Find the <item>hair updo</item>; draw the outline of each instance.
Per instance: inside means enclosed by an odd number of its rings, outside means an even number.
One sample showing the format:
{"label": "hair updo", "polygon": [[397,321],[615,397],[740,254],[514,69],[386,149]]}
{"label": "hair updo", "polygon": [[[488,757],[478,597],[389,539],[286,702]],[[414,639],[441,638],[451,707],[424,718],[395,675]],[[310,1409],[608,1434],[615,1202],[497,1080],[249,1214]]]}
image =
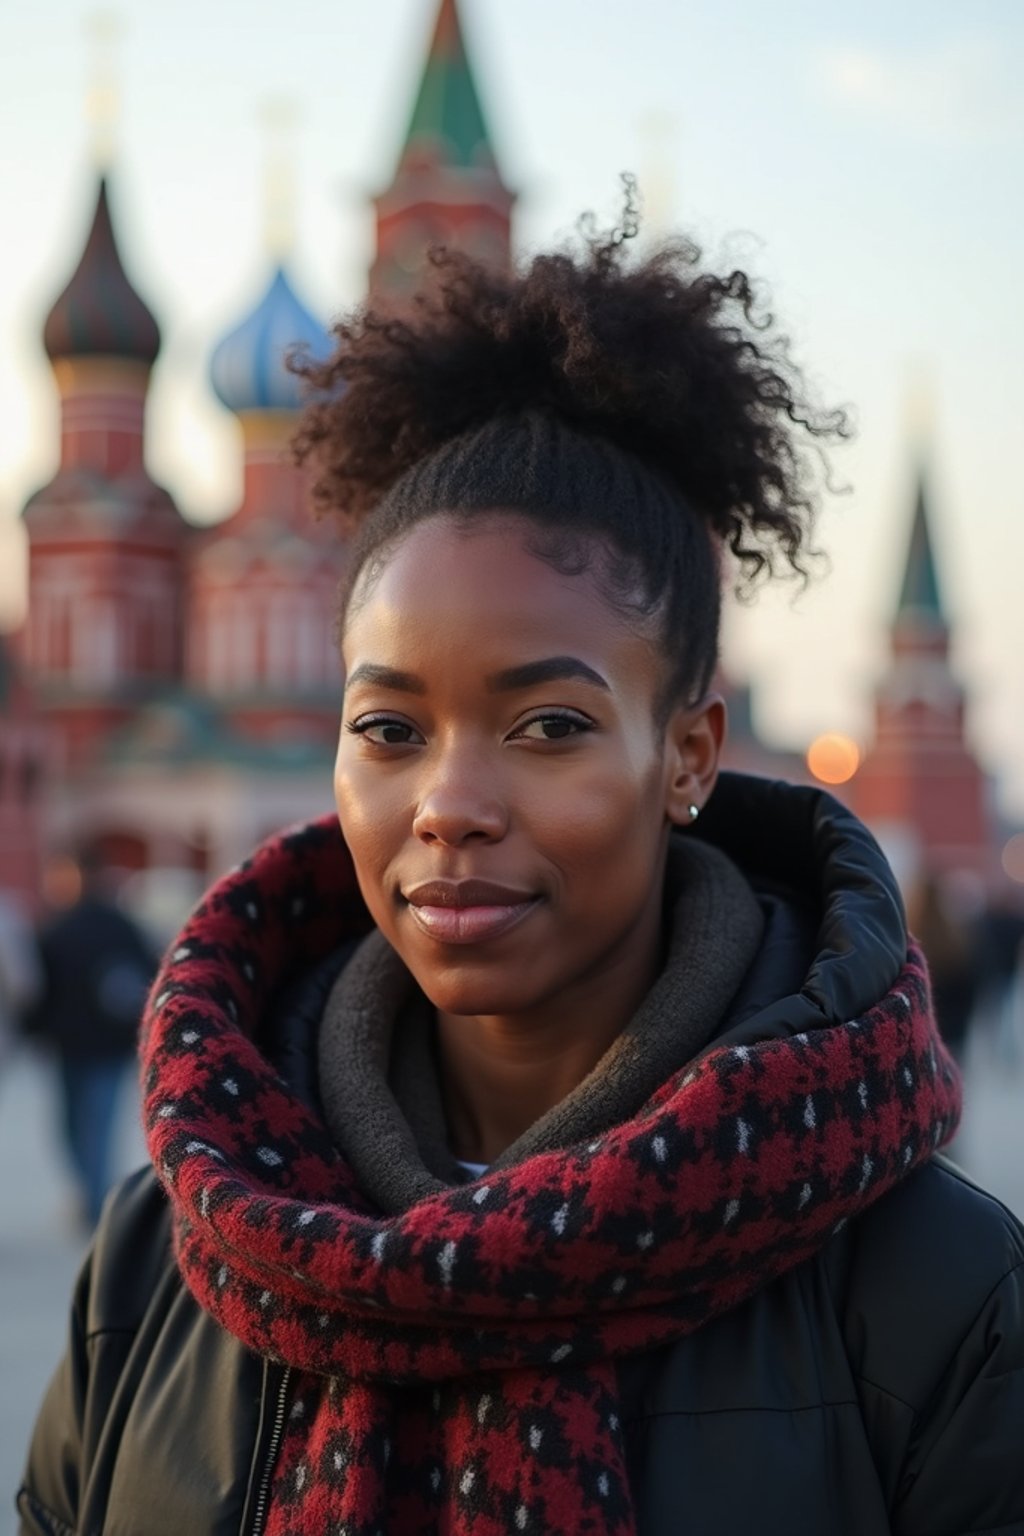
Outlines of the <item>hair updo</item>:
{"label": "hair updo", "polygon": [[513,511],[528,520],[530,550],[563,572],[593,571],[610,603],[654,621],[668,665],[663,703],[698,699],[709,686],[717,660],[722,548],[732,551],[740,590],[782,570],[806,580],[823,443],[848,435],[845,413],[815,409],[771,315],[759,304],[750,278],[740,269],[721,275],[701,270],[701,251],[690,239],[676,239],[631,265],[625,258],[638,229],[632,179],[628,178],[622,227],[601,237],[584,220],[581,252],[536,255],[519,273],[499,273],[453,251],[432,252],[433,279],[406,314],[366,308],[335,326],[338,349],[326,364],[300,357],[291,364],[322,397],[307,407],[295,440],[296,458],[315,464],[314,502],[357,529],[341,613],[367,563],[377,567],[407,528],[442,511],[465,521],[496,510]]}

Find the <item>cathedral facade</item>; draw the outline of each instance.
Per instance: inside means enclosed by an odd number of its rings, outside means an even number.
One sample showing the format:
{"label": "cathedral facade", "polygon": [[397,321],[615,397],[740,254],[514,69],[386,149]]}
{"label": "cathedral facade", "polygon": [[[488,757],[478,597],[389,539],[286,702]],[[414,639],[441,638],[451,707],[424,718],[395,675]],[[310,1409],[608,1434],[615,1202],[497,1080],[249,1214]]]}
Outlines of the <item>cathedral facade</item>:
{"label": "cathedral facade", "polygon": [[[47,791],[31,829],[22,817],[15,876],[11,834],[5,845],[5,871],[31,905],[38,883],[38,858],[26,858],[24,842],[72,848],[87,840],[108,860],[137,874],[144,905],[159,907],[160,898],[145,886],[149,872],[173,905],[281,825],[327,811],[342,680],[334,633],[338,585],[344,571],[345,542],[331,522],[312,518],[306,478],[291,462],[289,443],[303,404],[299,380],[287,370],[286,355],[297,346],[316,359],[328,356],[332,342],[320,320],[300,301],[284,264],[274,265],[259,303],[211,351],[210,386],[242,428],[242,502],[224,522],[205,531],[190,523],[145,468],[145,407],[150,375],[160,349],[159,325],[125,272],[112,217],[109,176],[99,176],[93,218],[79,261],[44,324],[44,341],[61,404],[61,454],[57,473],[24,507],[29,553],[27,620],[7,669],[33,697],[32,728],[48,746]],[[510,263],[512,196],[498,170],[454,0],[442,0],[393,181],[375,200],[377,243],[369,284],[374,301],[399,304],[421,281],[429,247],[448,242],[500,266]],[[25,706],[19,701],[18,739],[5,727],[9,787],[25,784]]]}
{"label": "cathedral facade", "polygon": [[[327,811],[342,688],[334,632],[337,586],[344,572],[345,544],[334,526],[312,520],[305,476],[291,463],[288,447],[302,404],[298,382],[284,364],[295,344],[319,359],[332,347],[321,321],[300,301],[284,264],[273,265],[261,301],[212,349],[210,385],[240,423],[243,459],[242,502],[223,523],[202,531],[190,523],[146,469],[145,408],[151,370],[160,350],[159,324],[129,280],[120,256],[106,175],[99,177],[92,225],[76,268],[45,322],[44,339],[61,405],[61,454],[57,475],[24,508],[29,544],[29,614],[18,644],[19,699],[32,698],[31,725],[21,704],[17,753],[33,758],[33,815],[20,817],[17,887],[31,905],[37,892],[38,846],[73,846],[86,839],[137,879],[141,902],[171,926],[183,901],[273,829]],[[441,0],[394,178],[374,202],[377,240],[368,286],[372,300],[400,305],[421,281],[430,245],[453,244],[493,264],[509,265],[514,197],[500,173],[464,41],[455,0]],[[894,667],[879,697],[878,739],[858,781],[844,792],[869,819],[912,823],[914,835],[975,866],[990,855],[982,776],[963,744],[963,700],[948,671],[948,646],[931,593],[914,588],[896,627]],[[741,708],[731,751],[736,766],[791,777],[800,761],[766,751]],[[960,815],[953,853],[938,797],[955,793]],[[6,726],[0,750],[0,785],[29,783],[1,761],[15,739]],[[910,559],[928,531],[921,502]]]}

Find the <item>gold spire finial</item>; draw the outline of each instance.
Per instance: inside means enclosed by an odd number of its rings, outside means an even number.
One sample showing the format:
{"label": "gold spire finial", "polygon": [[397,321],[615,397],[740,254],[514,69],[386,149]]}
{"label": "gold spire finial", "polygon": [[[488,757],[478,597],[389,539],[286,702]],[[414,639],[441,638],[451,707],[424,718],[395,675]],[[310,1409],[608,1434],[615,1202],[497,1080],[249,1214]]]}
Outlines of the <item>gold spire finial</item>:
{"label": "gold spire finial", "polygon": [[912,362],[909,370],[904,409],[905,429],[913,450],[919,457],[926,452],[932,439],[935,419],[935,397],[930,369],[919,359]]}
{"label": "gold spire finial", "polygon": [[298,117],[297,103],[291,98],[276,97],[265,100],[259,111],[265,139],[264,180],[265,216],[265,239],[270,256],[280,263],[289,255],[294,237],[294,132]]}
{"label": "gold spire finial", "polygon": [[114,61],[115,47],[125,28],[120,14],[111,10],[98,10],[86,18],[85,27],[92,51],[89,83],[86,100],[86,111],[92,137],[93,157],[101,169],[107,168],[113,159],[119,106],[119,98]]}

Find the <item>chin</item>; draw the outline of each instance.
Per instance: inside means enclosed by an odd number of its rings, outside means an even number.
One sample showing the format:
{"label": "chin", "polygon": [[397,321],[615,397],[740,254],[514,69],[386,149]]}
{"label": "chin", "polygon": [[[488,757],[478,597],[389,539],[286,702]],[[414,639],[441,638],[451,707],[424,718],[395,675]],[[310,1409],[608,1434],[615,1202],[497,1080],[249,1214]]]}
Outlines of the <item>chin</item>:
{"label": "chin", "polygon": [[414,974],[421,989],[432,1005],[441,1012],[456,1015],[483,1015],[496,1016],[516,1014],[534,1007],[542,999],[535,986],[524,987],[522,977],[473,974],[474,968],[463,966],[445,970],[415,968]]}

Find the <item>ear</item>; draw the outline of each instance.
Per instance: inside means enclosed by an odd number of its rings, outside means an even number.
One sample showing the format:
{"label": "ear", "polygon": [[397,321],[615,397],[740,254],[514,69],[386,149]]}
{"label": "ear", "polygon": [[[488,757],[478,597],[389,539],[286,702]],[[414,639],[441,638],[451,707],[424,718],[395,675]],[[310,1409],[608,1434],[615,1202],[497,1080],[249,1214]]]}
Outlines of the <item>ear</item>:
{"label": "ear", "polygon": [[667,723],[665,739],[665,812],[669,821],[678,826],[690,826],[708,799],[716,783],[720,755],[726,732],[726,704],[719,694],[708,694],[698,704],[675,709]]}

